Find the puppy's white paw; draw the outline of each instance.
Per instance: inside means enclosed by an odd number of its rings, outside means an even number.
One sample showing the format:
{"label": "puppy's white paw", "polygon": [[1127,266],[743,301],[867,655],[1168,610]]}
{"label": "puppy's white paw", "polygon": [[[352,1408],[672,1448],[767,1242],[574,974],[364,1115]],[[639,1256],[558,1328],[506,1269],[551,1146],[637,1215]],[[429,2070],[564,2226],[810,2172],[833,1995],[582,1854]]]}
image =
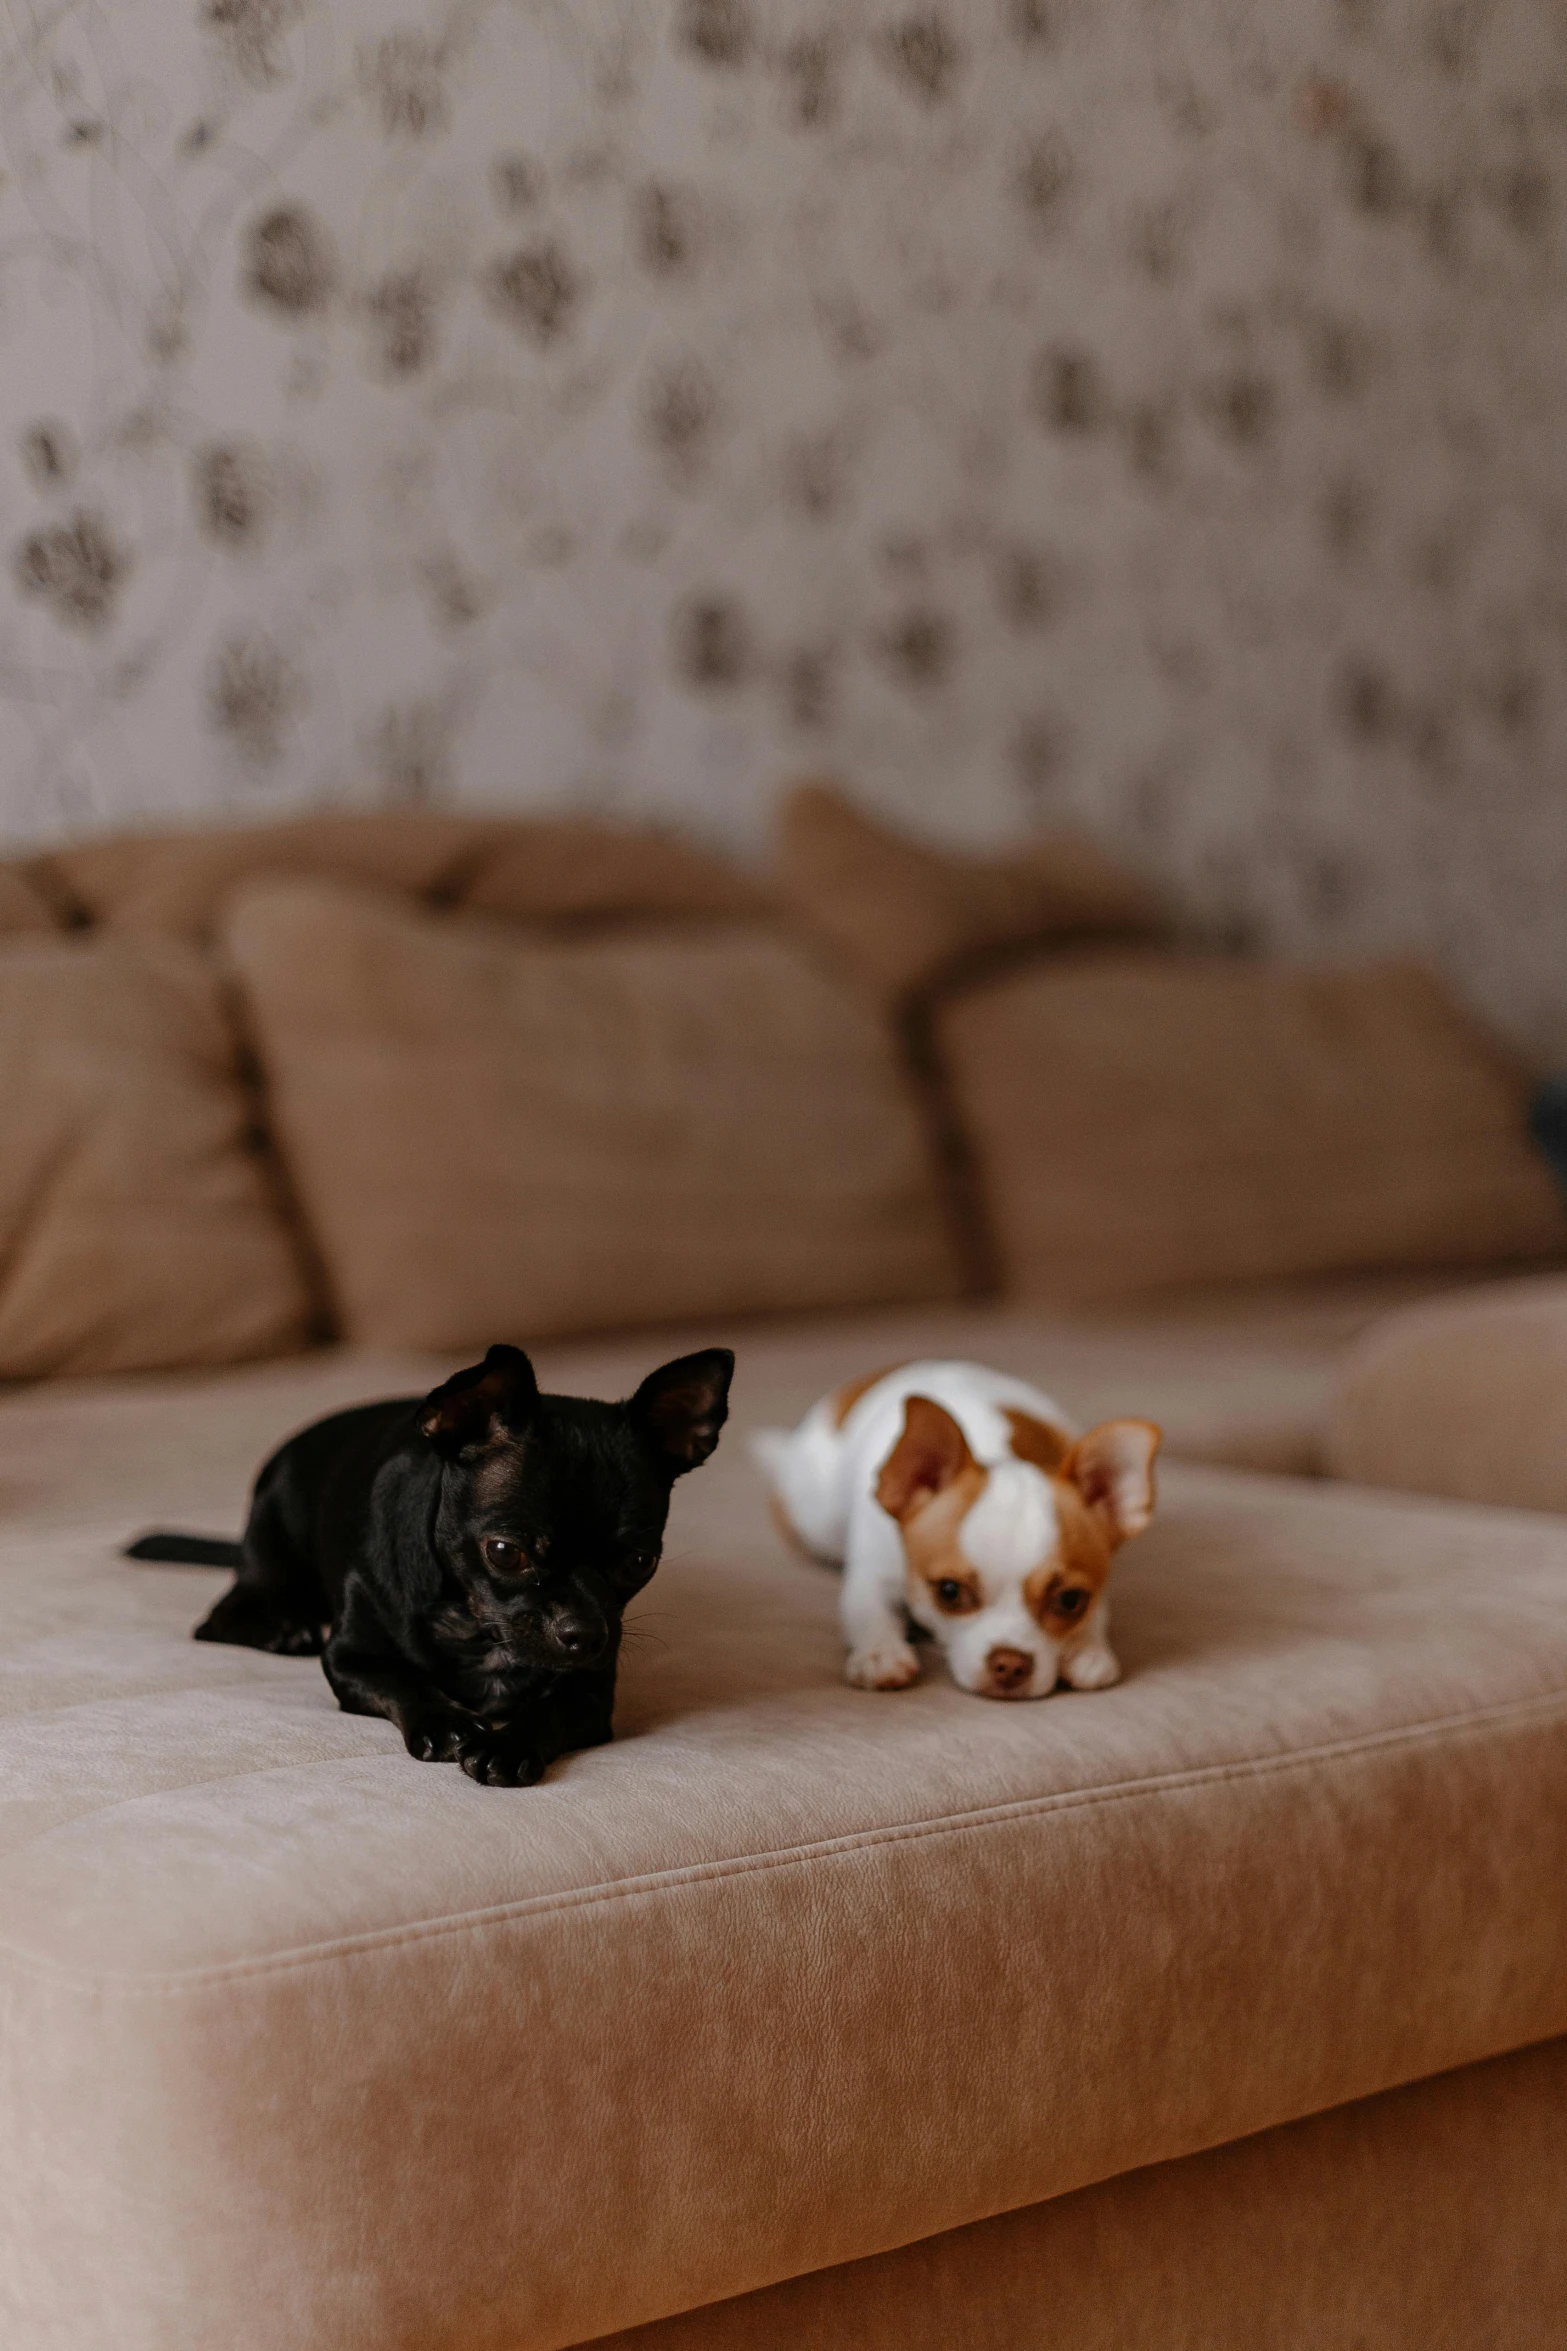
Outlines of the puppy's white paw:
{"label": "puppy's white paw", "polygon": [[1062,1677],[1070,1688],[1078,1690],[1094,1690],[1108,1687],[1119,1681],[1121,1670],[1117,1657],[1106,1643],[1087,1645],[1063,1663]]}
{"label": "puppy's white paw", "polygon": [[860,1688],[880,1690],[898,1690],[911,1685],[920,1678],[920,1663],[914,1648],[901,1639],[850,1651],[845,1664],[845,1677],[853,1685]]}

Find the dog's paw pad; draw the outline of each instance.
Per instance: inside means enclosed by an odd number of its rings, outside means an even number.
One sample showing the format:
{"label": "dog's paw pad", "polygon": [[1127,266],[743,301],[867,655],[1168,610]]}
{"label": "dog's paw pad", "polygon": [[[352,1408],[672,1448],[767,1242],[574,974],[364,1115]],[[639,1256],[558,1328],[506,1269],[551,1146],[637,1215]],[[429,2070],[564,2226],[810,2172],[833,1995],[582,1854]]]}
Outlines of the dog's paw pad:
{"label": "dog's paw pad", "polygon": [[855,1687],[879,1690],[896,1690],[910,1686],[920,1678],[920,1662],[915,1650],[906,1642],[900,1641],[851,1651],[845,1663],[845,1678]]}
{"label": "dog's paw pad", "polygon": [[1120,1679],[1121,1669],[1115,1654],[1107,1646],[1095,1646],[1084,1650],[1066,1661],[1062,1669],[1063,1677],[1070,1688],[1078,1690],[1096,1690],[1111,1686]]}

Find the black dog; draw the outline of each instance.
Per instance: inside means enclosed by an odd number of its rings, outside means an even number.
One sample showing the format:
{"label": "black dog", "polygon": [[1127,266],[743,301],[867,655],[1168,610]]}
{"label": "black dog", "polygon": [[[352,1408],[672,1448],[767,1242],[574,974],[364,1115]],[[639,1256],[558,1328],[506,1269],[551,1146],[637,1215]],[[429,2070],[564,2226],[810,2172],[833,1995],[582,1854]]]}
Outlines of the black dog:
{"label": "black dog", "polygon": [[712,1348],[663,1365],[622,1405],[541,1394],[526,1354],[499,1345],[425,1397],[368,1405],[321,1420],[286,1442],[260,1470],[242,1544],[155,1533],[130,1546],[130,1557],[236,1565],[237,1579],[194,1636],[293,1655],[322,1654],[327,1679],[345,1711],[388,1716],[418,1760],[456,1760],[477,1781],[527,1785],[561,1753],[609,1741],[622,1610],[658,1566],[673,1480],[710,1457],[727,1414],[733,1354]]}

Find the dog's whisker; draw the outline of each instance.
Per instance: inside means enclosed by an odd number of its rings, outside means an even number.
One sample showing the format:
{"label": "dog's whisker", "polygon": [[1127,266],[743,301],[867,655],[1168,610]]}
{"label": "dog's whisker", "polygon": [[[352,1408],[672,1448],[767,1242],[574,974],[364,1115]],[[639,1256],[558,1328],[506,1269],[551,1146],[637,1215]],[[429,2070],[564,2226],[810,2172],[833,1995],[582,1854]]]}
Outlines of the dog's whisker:
{"label": "dog's whisker", "polygon": [[622,1648],[641,1649],[655,1647],[667,1650],[671,1645],[669,1639],[662,1634],[636,1626],[628,1626],[623,1631]]}

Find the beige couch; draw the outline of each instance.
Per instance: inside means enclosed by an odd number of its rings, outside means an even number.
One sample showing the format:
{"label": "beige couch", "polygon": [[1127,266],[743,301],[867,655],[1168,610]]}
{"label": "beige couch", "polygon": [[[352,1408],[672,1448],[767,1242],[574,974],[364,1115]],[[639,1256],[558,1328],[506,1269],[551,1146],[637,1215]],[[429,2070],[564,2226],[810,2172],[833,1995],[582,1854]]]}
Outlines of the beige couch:
{"label": "beige couch", "polygon": [[[118,1546],[147,1523],[232,1528],[255,1462],[282,1431],[342,1402],[431,1383],[453,1356],[347,1343],[296,1351],[308,1315],[391,1312],[375,1290],[312,1265],[332,1173],[292,1150],[274,1175],[310,1221],[292,1280],[313,1303],[277,1323],[273,1360],[19,1382],[0,1401],[0,2337],[16,2351],[532,2351],[613,2339],[654,2351],[763,2346],[1212,2351],[1555,2347],[1566,2302],[1567,1520],[1404,1492],[1297,1473],[1340,1466],[1350,1381],[1377,1369],[1382,1427],[1399,1428],[1389,1351],[1439,1309],[1396,1301],[1470,1278],[1461,1258],[1299,1285],[1084,1299],[917,1297],[544,1343],[547,1382],[612,1395],[688,1337],[735,1339],[735,1420],[713,1464],[679,1490],[664,1566],[633,1616],[614,1742],[515,1794],[409,1761],[389,1725],[340,1714],[316,1665],[187,1641],[220,1578],[125,1564]],[[923,1352],[982,1354],[1040,1380],[1080,1417],[1147,1411],[1170,1432],[1158,1521],[1116,1567],[1120,1688],[1018,1708],[981,1703],[937,1676],[894,1698],[842,1684],[832,1576],[786,1553],[769,1527],[742,1438],[874,1363]],[[202,1125],[202,1277],[282,1210],[214,1175],[227,1129]],[[875,1157],[811,1201],[820,1266],[907,1165]],[[58,1267],[107,1213],[91,1186],[15,1228],[14,1263],[48,1231]],[[273,1106],[304,1101],[277,995],[255,1020]],[[1484,1197],[1518,1203],[1543,1263],[1550,1221],[1505,1152]],[[101,1297],[70,1343],[133,1343]],[[408,1215],[404,1160],[377,1213]],[[524,1252],[496,1278],[537,1279]]]}

